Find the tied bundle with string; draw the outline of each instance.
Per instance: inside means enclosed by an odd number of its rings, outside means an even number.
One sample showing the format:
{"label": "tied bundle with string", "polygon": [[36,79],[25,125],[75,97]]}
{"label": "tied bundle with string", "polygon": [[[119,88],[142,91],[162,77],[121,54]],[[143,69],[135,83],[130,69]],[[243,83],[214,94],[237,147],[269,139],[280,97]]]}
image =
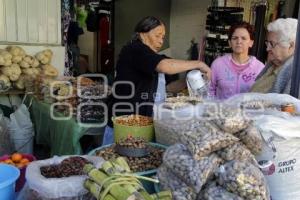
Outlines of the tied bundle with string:
{"label": "tied bundle with string", "polygon": [[101,169],[96,169],[93,165],[89,164],[85,165],[84,172],[88,174],[89,178],[85,181],[84,185],[86,189],[92,193],[94,197],[98,200],[121,200],[140,199],[149,200],[160,199],[171,200],[172,196],[170,191],[166,191],[160,192],[156,194],[151,195],[143,188],[142,183],[138,180],[152,181],[150,182],[158,183],[158,180],[146,177],[141,176],[131,173],[130,169],[126,161],[123,157],[119,157],[114,160],[107,161],[103,164]]}

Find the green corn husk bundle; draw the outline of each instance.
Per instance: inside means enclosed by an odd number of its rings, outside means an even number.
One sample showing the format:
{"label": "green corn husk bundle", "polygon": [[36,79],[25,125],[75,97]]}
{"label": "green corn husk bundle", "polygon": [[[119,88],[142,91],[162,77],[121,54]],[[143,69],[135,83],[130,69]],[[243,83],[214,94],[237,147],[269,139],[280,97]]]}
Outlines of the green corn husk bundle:
{"label": "green corn husk bundle", "polygon": [[131,173],[131,171],[124,157],[118,157],[117,159],[104,162],[100,169],[95,168],[93,165],[89,164],[85,165],[83,171],[90,177],[85,181],[84,186],[85,188],[90,191],[97,200],[171,200],[172,196],[170,191],[165,191],[155,194],[151,195],[146,192],[141,183],[139,179],[155,182],[157,183],[159,181],[157,180],[146,177],[136,175]]}

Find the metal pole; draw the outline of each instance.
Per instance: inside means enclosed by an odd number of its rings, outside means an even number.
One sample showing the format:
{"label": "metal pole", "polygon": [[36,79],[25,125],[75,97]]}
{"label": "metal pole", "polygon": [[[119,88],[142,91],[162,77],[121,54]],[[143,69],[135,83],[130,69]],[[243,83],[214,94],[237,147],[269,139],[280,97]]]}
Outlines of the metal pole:
{"label": "metal pole", "polygon": [[[299,89],[300,89],[300,52],[300,16],[298,11],[298,23],[296,39],[295,50],[294,55],[293,70],[291,83],[291,87],[290,94],[295,97],[298,98],[300,98],[299,93],[300,93]],[[300,6],[299,4],[298,6]]]}

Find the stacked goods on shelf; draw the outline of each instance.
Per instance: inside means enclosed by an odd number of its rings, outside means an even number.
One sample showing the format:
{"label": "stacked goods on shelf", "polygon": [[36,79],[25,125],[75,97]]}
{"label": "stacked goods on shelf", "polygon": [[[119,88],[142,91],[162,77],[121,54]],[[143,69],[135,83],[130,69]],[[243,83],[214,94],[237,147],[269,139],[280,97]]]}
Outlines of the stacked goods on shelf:
{"label": "stacked goods on shelf", "polygon": [[88,175],[89,177],[84,183],[85,188],[89,190],[97,200],[103,199],[108,200],[119,200],[138,199],[151,200],[158,199],[171,200],[172,196],[170,191],[165,191],[150,195],[143,187],[139,179],[142,180],[157,182],[157,180],[132,174],[128,165],[124,158],[120,157],[104,162],[101,168],[99,170],[91,165],[85,165],[84,170]]}
{"label": "stacked goods on shelf", "polygon": [[83,123],[99,123],[103,122],[104,118],[104,108],[103,104],[106,102],[106,97],[110,94],[110,90],[109,86],[102,84],[104,83],[94,81],[88,78],[82,77],[64,77],[53,80],[44,79],[44,76],[39,76],[36,81],[36,91],[42,91],[37,95],[38,99],[43,100],[47,103],[57,103],[54,108],[59,112],[67,116],[73,116],[79,121]]}
{"label": "stacked goods on shelf", "polygon": [[235,23],[243,20],[243,13],[244,9],[240,7],[209,7],[208,10],[209,14],[207,15],[206,26],[206,30],[209,31],[206,37],[205,58],[205,62],[210,66],[215,58],[226,53],[230,53],[231,51],[228,42],[228,36],[227,34],[231,25]]}
{"label": "stacked goods on shelf", "polygon": [[33,92],[34,84],[34,80],[39,74],[43,74],[48,78],[53,78],[58,75],[58,71],[55,67],[50,64],[53,56],[53,52],[49,49],[47,49],[37,53],[35,56],[28,55],[21,47],[17,46],[7,46],[6,49],[0,49],[0,92],[8,91],[9,89],[14,88],[21,90],[25,89],[30,92]]}

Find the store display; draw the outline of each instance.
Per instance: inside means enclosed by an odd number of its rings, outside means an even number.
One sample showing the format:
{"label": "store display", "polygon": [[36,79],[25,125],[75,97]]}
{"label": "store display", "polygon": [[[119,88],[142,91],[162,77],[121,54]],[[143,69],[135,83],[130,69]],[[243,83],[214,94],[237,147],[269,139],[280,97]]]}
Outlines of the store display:
{"label": "store display", "polygon": [[239,161],[233,160],[221,166],[217,174],[217,182],[223,187],[230,192],[234,193],[246,200],[260,199],[261,200],[269,200],[270,196],[268,188],[267,183],[262,173],[258,168],[251,164],[246,162]]}
{"label": "store display", "polygon": [[206,24],[206,30],[209,31],[206,37],[205,54],[205,63],[209,65],[218,57],[226,53],[230,53],[231,49],[228,43],[228,36],[227,36],[230,26],[235,23],[243,21],[243,13],[244,9],[241,7],[222,7],[212,6],[208,8],[209,15],[207,15]]}
{"label": "store display", "polygon": [[196,193],[200,192],[204,184],[212,177],[214,172],[218,167],[222,161],[216,154],[211,154],[198,160],[194,160],[192,155],[183,144],[176,144],[169,147],[164,154],[163,161],[164,165],[166,166],[178,177],[188,186],[193,188]]}

